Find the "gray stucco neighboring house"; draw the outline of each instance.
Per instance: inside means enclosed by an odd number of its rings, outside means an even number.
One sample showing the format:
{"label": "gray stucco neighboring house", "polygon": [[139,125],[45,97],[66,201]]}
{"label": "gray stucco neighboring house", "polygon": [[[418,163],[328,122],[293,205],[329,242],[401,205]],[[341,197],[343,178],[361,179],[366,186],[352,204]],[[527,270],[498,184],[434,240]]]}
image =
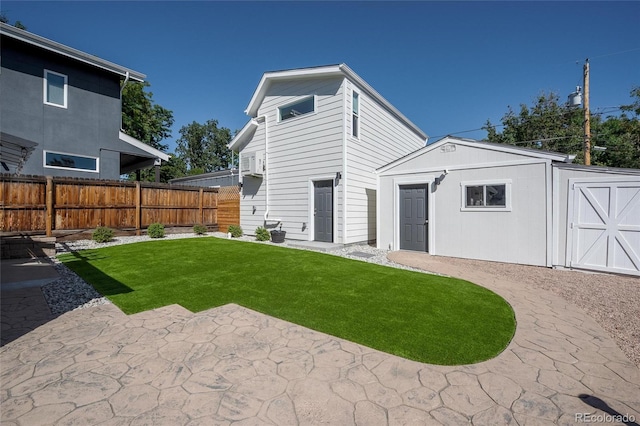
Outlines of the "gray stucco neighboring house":
{"label": "gray stucco neighboring house", "polygon": [[160,164],[161,160],[168,161],[168,155],[124,133],[121,129],[121,87],[131,81],[142,82],[146,76],[140,73],[4,23],[0,23],[1,68],[0,73],[0,173],[11,173],[119,180],[120,175]]}

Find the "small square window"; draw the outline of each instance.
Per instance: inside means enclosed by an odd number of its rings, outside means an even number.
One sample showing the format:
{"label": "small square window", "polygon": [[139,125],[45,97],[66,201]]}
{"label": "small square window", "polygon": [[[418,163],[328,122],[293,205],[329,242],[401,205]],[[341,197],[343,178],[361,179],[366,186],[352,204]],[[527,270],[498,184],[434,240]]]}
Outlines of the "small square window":
{"label": "small square window", "polygon": [[67,106],[67,76],[62,74],[47,70],[44,71],[44,104],[66,108]]}
{"label": "small square window", "polygon": [[510,188],[511,182],[499,183],[490,183],[485,184],[481,182],[461,182],[463,201],[462,210],[511,211]]}
{"label": "small square window", "polygon": [[495,185],[466,186],[466,207],[491,207],[493,206],[502,207],[506,206],[506,185],[502,184]]}

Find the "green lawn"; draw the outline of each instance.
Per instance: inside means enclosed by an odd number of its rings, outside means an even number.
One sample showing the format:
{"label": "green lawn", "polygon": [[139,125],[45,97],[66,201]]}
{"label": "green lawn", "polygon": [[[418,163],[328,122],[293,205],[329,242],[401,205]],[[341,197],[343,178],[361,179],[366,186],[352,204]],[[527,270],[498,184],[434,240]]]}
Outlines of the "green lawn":
{"label": "green lawn", "polygon": [[504,299],[488,290],[466,281],[392,268],[315,252],[215,238],[152,241],[78,252],[59,256],[61,260],[125,312],[131,314],[175,303],[195,312],[230,303],[235,303],[254,310],[383,351],[426,363],[452,365],[478,362],[494,357],[507,346],[515,331],[514,312]]}

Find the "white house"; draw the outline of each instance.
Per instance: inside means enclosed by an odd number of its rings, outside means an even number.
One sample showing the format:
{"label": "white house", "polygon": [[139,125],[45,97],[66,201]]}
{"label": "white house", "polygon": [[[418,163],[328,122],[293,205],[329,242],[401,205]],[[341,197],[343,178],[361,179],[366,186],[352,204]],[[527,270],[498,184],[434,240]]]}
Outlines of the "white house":
{"label": "white house", "polygon": [[425,145],[428,136],[345,64],[269,72],[263,75],[245,111],[251,119],[229,144],[229,148],[239,153],[242,191],[240,205],[241,226],[246,233],[252,234],[258,226],[277,227],[281,225],[288,239],[342,243],[367,242],[375,239],[376,213],[376,169]]}
{"label": "white house", "polygon": [[424,251],[437,255],[552,267],[556,266],[640,275],[640,169],[612,169],[571,164],[572,157],[562,154],[450,137],[446,137],[378,169],[378,189],[377,242],[379,248],[397,250],[402,249]]}

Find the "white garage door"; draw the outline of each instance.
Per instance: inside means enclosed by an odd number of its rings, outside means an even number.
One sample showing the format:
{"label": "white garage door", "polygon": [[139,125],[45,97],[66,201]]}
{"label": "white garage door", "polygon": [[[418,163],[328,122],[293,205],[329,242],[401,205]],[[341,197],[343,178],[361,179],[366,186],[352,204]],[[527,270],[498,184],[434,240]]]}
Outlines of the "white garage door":
{"label": "white garage door", "polygon": [[604,180],[571,183],[569,194],[569,220],[568,239],[571,249],[571,267],[635,275],[640,275],[640,178]]}

